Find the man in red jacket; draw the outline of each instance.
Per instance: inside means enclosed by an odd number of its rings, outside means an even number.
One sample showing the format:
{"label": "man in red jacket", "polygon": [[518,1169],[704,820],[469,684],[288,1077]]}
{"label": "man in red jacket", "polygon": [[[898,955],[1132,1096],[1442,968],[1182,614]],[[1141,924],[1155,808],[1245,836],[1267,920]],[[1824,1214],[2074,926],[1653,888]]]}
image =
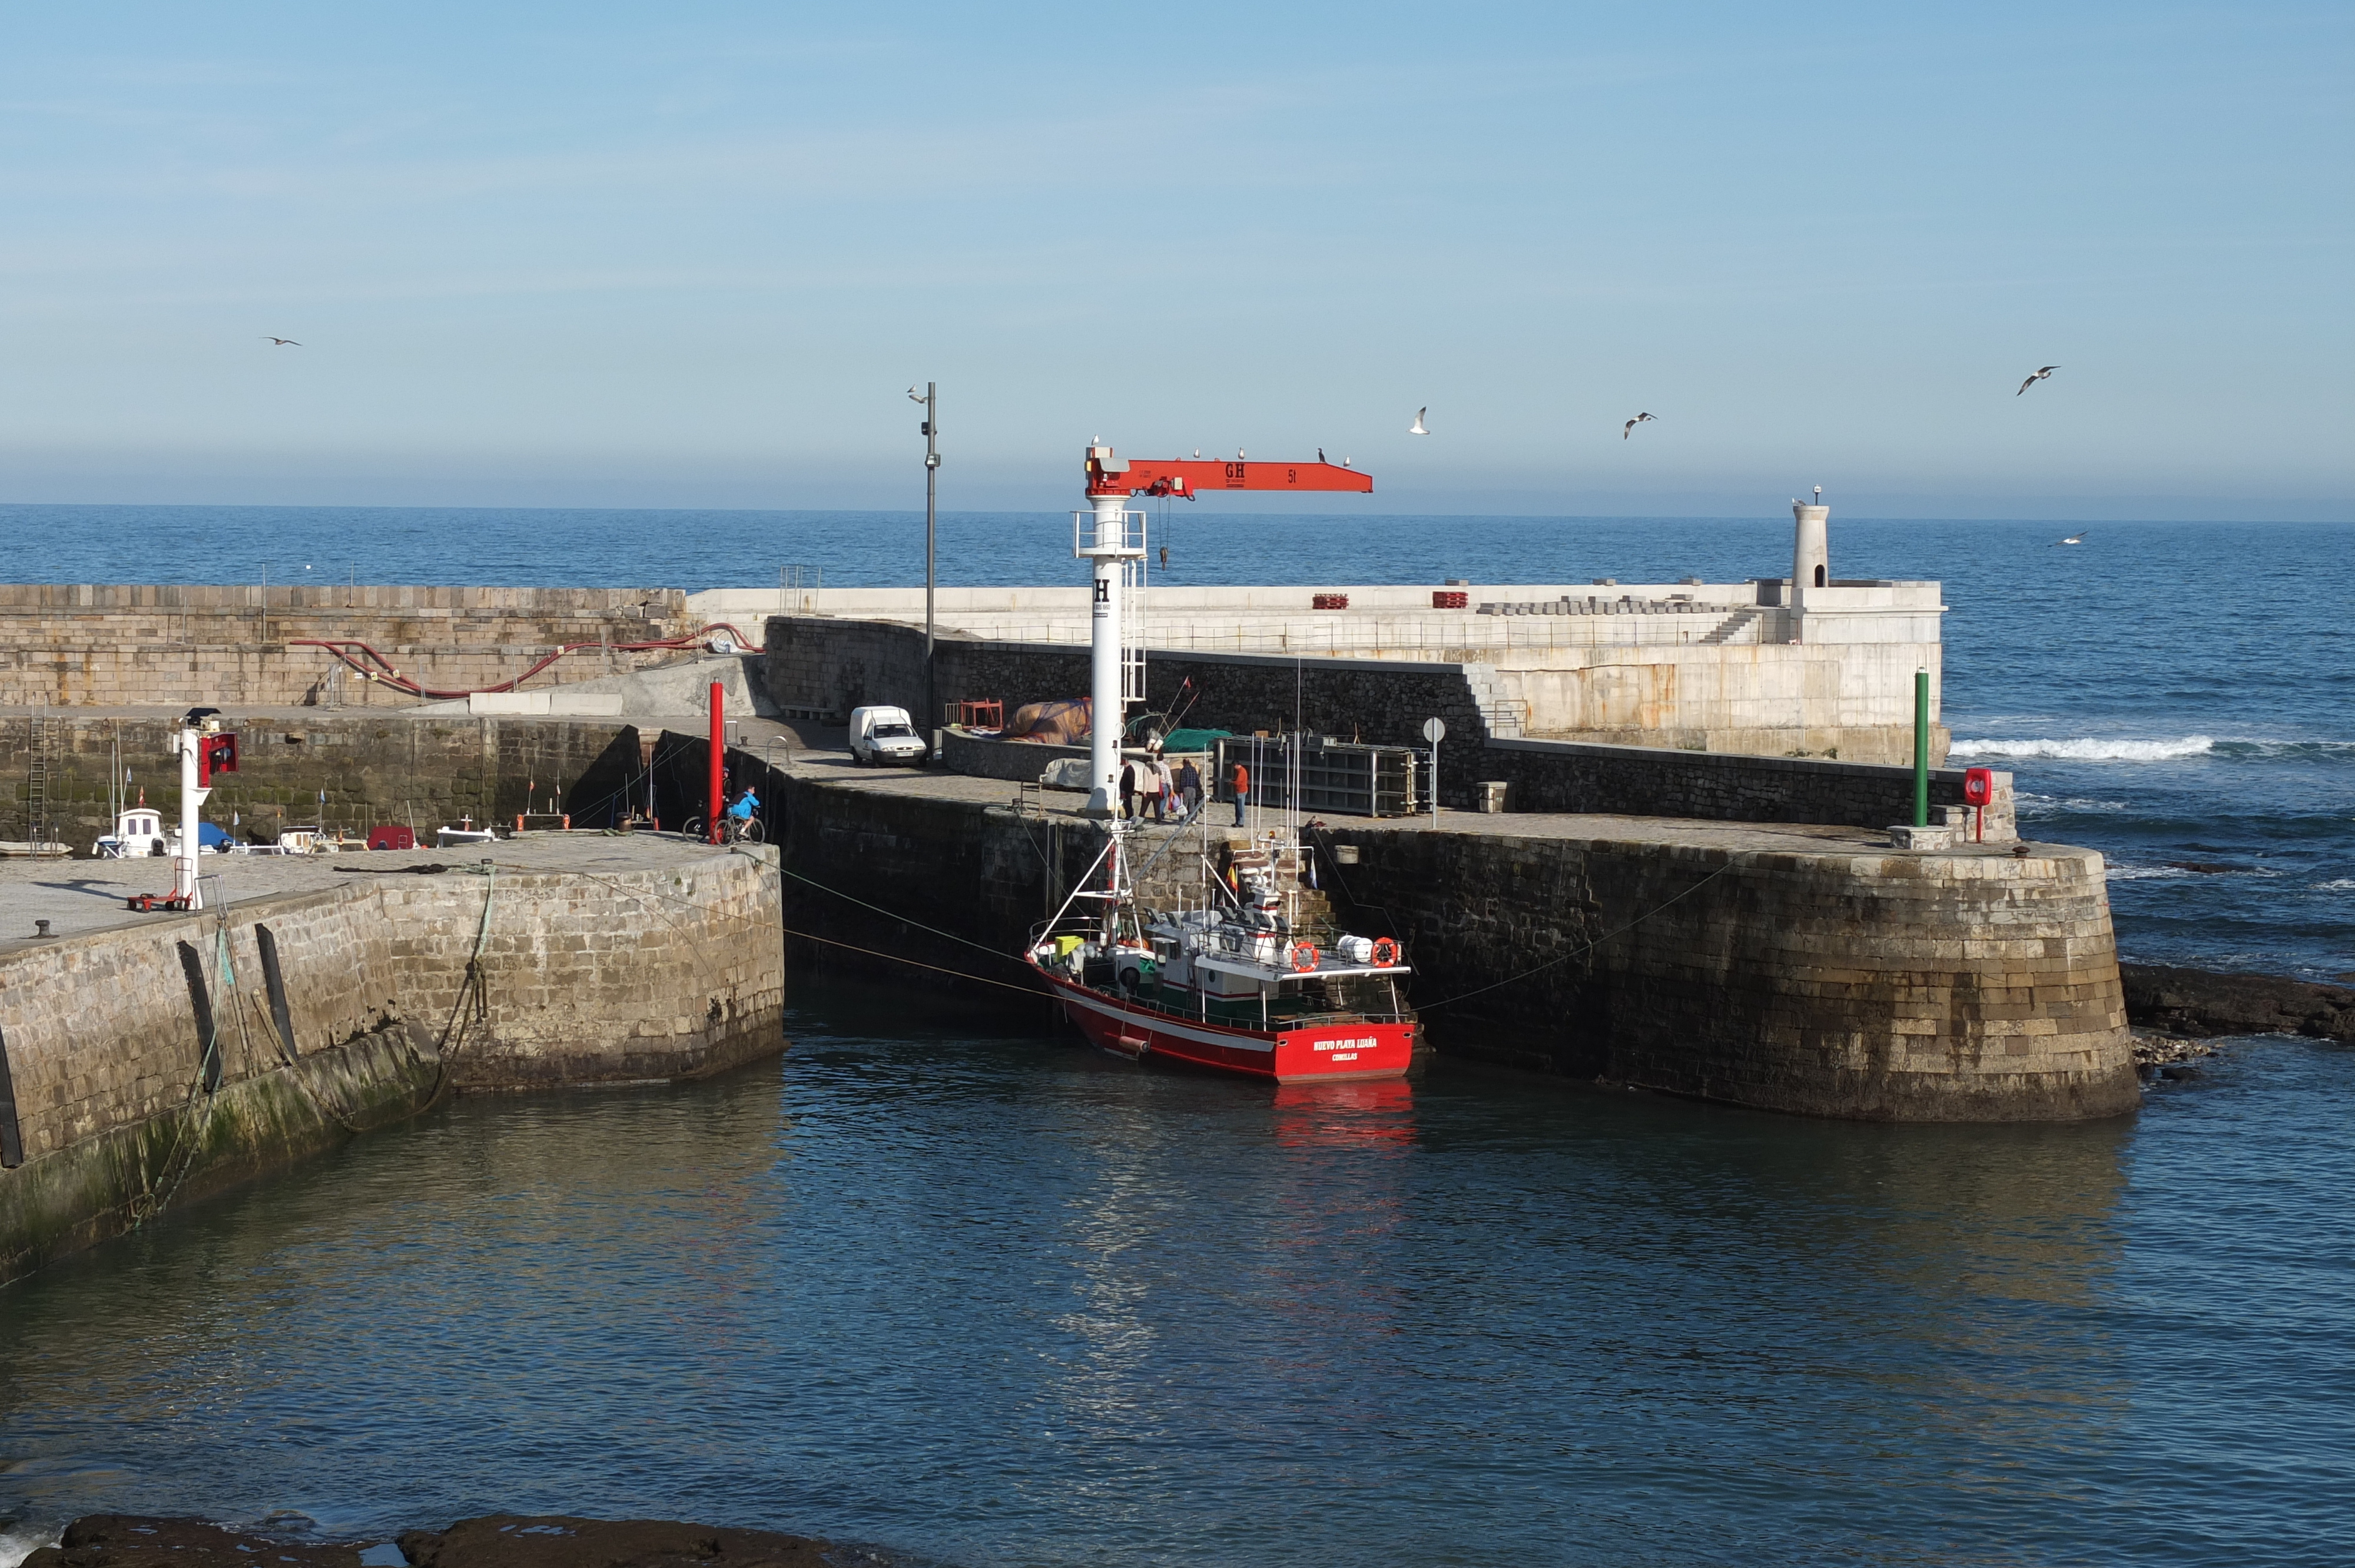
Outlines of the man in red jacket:
{"label": "man in red jacket", "polygon": [[1245,826],[1245,814],[1249,798],[1250,776],[1247,768],[1239,761],[1233,767],[1231,777],[1235,812],[1235,826]]}

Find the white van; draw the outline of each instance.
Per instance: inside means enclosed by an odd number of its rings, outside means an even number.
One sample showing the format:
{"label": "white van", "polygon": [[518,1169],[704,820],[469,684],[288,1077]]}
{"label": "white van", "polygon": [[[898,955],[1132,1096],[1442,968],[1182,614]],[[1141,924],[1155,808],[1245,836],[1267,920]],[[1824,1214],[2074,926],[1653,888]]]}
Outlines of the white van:
{"label": "white van", "polygon": [[886,765],[895,763],[921,766],[928,754],[928,744],[916,731],[905,708],[877,705],[857,707],[849,716],[848,745],[856,761],[867,765]]}

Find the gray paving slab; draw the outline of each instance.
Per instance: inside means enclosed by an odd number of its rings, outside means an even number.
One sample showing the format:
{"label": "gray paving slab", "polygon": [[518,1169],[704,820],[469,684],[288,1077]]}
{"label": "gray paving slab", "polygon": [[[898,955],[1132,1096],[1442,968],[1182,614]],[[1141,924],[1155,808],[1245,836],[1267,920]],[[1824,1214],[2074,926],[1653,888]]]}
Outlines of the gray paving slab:
{"label": "gray paving slab", "polygon": [[[488,845],[404,852],[357,852],[322,855],[207,855],[200,863],[208,899],[240,904],[391,875],[413,874],[412,866],[476,866],[487,854],[502,872],[622,874],[737,853],[664,833],[613,834],[599,832],[529,833]],[[170,918],[128,911],[124,902],[134,894],[168,892],[172,885],[171,861],[160,856],[128,861],[0,858],[0,952],[35,943],[35,920],[48,919],[52,939]]]}

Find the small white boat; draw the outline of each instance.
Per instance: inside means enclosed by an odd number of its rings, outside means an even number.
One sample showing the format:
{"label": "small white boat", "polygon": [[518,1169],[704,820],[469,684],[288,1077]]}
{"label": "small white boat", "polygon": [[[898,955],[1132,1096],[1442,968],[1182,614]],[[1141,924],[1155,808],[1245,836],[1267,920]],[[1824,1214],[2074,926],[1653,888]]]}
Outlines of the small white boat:
{"label": "small white boat", "polygon": [[154,809],[138,807],[119,812],[112,832],[93,842],[92,854],[100,859],[141,858],[164,855],[168,850],[161,812]]}
{"label": "small white boat", "polygon": [[[112,859],[171,856],[179,853],[177,821],[166,822],[159,810],[138,805],[119,812],[113,832],[93,842],[93,856]],[[199,823],[200,853],[209,854],[226,853],[233,847],[225,832],[208,824]]]}

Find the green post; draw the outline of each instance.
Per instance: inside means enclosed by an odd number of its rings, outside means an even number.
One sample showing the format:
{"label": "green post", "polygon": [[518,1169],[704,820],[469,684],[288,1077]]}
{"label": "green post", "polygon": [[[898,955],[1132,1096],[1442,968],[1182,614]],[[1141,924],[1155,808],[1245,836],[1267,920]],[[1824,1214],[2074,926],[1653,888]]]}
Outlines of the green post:
{"label": "green post", "polygon": [[1914,781],[1913,825],[1920,828],[1928,826],[1929,674],[1925,668],[1916,671],[1914,685],[1913,761]]}

